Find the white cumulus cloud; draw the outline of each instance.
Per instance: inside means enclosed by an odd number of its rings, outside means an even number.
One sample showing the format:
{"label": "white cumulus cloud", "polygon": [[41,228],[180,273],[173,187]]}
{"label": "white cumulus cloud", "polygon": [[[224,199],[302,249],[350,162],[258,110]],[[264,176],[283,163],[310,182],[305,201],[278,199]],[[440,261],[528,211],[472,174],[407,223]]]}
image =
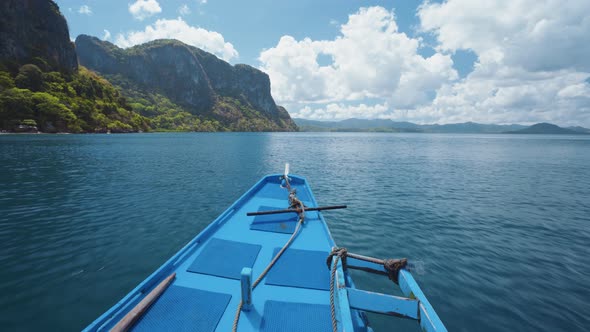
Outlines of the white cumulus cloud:
{"label": "white cumulus cloud", "polygon": [[156,14],[162,12],[162,10],[157,0],[138,0],[131,4],[130,4],[128,9],[131,14],[135,19],[139,20],[143,20]]}
{"label": "white cumulus cloud", "polygon": [[105,29],[102,31],[104,31],[103,38],[101,39],[105,40],[105,41],[110,39],[111,35],[110,31]]}
{"label": "white cumulus cloud", "polygon": [[[434,91],[444,83],[456,79],[457,75],[450,56],[438,53],[428,57],[421,56],[418,52],[421,41],[398,31],[394,14],[381,7],[362,8],[348,17],[348,22],[340,26],[340,35],[332,40],[313,40],[309,38],[298,40],[290,36],[282,36],[275,47],[263,51],[260,55],[261,69],[268,73],[271,79],[273,96],[281,103],[338,103],[344,101],[361,101],[367,98],[376,98],[387,100],[390,106],[404,106],[410,104],[420,104],[429,102]],[[323,65],[318,64],[318,55],[330,58],[331,64]]]}
{"label": "white cumulus cloud", "polygon": [[189,15],[191,12],[191,11],[187,4],[184,4],[178,8],[178,13],[183,16]]}
{"label": "white cumulus cloud", "polygon": [[[294,116],[312,119],[385,118],[423,123],[447,123],[473,121],[487,123],[519,123],[552,122],[561,125],[582,125],[590,128],[590,4],[587,0],[558,1],[554,0],[503,0],[482,2],[467,0],[445,0],[441,2],[426,1],[416,9],[419,23],[415,36],[409,36],[398,30],[394,14],[380,7],[362,8],[341,25],[339,35],[331,40],[297,39],[284,35],[275,46],[260,53],[261,68],[271,76],[273,96],[281,103],[285,104]],[[459,50],[468,50],[477,56],[472,71],[460,79],[453,67],[452,55]],[[420,37],[428,34],[434,35],[433,55],[426,57],[419,52],[424,43]]]}
{"label": "white cumulus cloud", "polygon": [[574,84],[568,85],[562,89],[557,93],[559,97],[566,98],[583,98],[590,99],[590,86],[587,82],[577,83],[575,82]]}
{"label": "white cumulus cloud", "polygon": [[195,46],[212,53],[227,61],[238,57],[238,52],[231,43],[225,41],[223,36],[219,33],[214,31],[209,31],[205,29],[188,25],[181,17],[176,19],[159,19],[154,24],[146,26],[143,31],[131,31],[124,34],[119,34],[115,40],[115,44],[124,48],[158,39],[176,39],[190,45]]}
{"label": "white cumulus cloud", "polygon": [[79,8],[78,13],[86,15],[91,15],[92,13],[92,12],[91,8],[87,5],[83,5]]}
{"label": "white cumulus cloud", "polygon": [[386,102],[382,104],[370,105],[363,103],[355,105],[349,105],[345,103],[330,103],[321,107],[308,105],[300,109],[290,112],[293,117],[298,118],[321,120],[339,120],[351,118],[378,118],[389,117],[390,109]]}
{"label": "white cumulus cloud", "polygon": [[588,83],[582,83],[588,74],[568,71],[530,73],[516,67],[499,68],[495,74],[481,75],[476,71],[460,82],[444,85],[438,92],[432,104],[418,108],[412,112],[407,112],[414,118],[422,118],[445,123],[471,121],[487,123],[520,123],[555,122],[563,125],[590,124],[590,87]]}
{"label": "white cumulus cloud", "polygon": [[434,33],[439,41],[439,48],[445,50],[470,49],[479,55],[481,61],[501,61],[505,64],[522,66],[529,70],[557,70],[565,68],[571,68],[590,71],[590,62],[587,58],[590,54],[590,2],[583,0],[562,1],[548,0],[502,0],[481,2],[465,0],[449,0],[442,3],[425,3],[418,10],[422,30]]}
{"label": "white cumulus cloud", "polygon": [[477,56],[474,71],[461,81],[447,84],[437,91],[437,96],[430,106],[419,108],[419,113],[437,115],[440,121],[521,122],[529,123],[543,121],[566,124],[579,124],[590,125],[590,88],[587,79],[590,75],[590,5],[589,1],[574,1],[562,2],[550,0],[535,1],[529,0],[507,0],[488,2],[477,2],[466,0],[448,0],[442,3],[425,3],[418,10],[422,31],[434,33],[438,42],[437,50],[452,52],[459,50],[472,50]]}

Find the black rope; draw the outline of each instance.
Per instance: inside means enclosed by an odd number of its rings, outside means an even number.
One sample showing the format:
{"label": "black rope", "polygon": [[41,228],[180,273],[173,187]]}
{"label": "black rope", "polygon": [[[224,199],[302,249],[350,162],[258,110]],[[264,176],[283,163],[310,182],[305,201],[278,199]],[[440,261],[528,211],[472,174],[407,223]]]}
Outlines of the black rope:
{"label": "black rope", "polygon": [[[296,190],[291,188],[288,178],[285,177],[286,187],[289,191],[289,200],[290,208],[297,208],[299,212],[299,219],[296,227],[290,238],[267,266],[265,269],[253,283],[252,286],[252,291],[254,290],[286,250],[291,244],[299,233],[302,225],[305,219],[305,206],[296,196]],[[237,308],[232,327],[232,332],[237,332],[241,311],[244,303],[240,301]]]}

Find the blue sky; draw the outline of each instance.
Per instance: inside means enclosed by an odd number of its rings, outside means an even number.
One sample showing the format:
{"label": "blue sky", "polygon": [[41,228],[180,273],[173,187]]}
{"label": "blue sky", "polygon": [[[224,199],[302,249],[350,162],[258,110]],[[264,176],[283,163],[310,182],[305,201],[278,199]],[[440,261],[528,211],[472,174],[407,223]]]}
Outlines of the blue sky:
{"label": "blue sky", "polygon": [[[186,1],[162,1],[158,2],[162,11],[142,20],[134,19],[128,9],[129,3],[113,0],[76,1],[70,0],[57,0],[69,24],[72,39],[81,34],[87,34],[99,37],[104,37],[104,30],[108,30],[112,36],[132,30],[139,30],[161,18],[173,19],[181,17],[190,25],[221,33],[227,41],[232,43],[239,52],[239,57],[230,59],[231,63],[246,63],[257,67],[260,50],[274,46],[281,36],[290,35],[298,39],[309,37],[313,39],[333,39],[338,33],[338,25],[347,21],[349,15],[360,8],[378,4],[395,12],[396,20],[400,30],[414,36],[419,35],[426,40],[427,44],[435,44],[431,35],[416,33],[418,22],[415,9],[423,2],[418,0],[396,1],[347,1],[337,0],[317,1],[307,0],[287,2],[283,1],[248,1],[211,0],[203,2],[198,0]],[[455,63],[458,70],[463,73],[469,72],[476,57],[461,54]],[[432,48],[427,46],[420,50],[424,55],[432,54]],[[184,14],[179,11],[185,6],[190,11]],[[86,5],[90,12],[79,9]]]}
{"label": "blue sky", "polygon": [[68,21],[72,39],[81,34],[93,35],[125,47],[159,38],[175,38],[204,49],[232,63],[246,63],[267,72],[271,79],[273,97],[294,116],[322,120],[337,120],[351,117],[368,118],[387,118],[425,123],[442,123],[472,121],[491,123],[531,123],[545,121],[566,125],[582,124],[590,127],[590,36],[590,2],[583,0],[562,3],[551,0],[504,0],[482,3],[469,0],[423,1],[348,1],[340,0],[318,1],[269,1],[186,0],[182,1],[132,0],[125,2],[110,0],[58,0],[58,4]]}

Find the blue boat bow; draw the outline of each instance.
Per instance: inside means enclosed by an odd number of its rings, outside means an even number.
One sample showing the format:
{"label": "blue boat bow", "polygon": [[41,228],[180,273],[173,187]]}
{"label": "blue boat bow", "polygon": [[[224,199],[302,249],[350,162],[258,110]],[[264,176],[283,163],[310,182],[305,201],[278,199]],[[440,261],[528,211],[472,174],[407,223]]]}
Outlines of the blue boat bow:
{"label": "blue boat bow", "polygon": [[[335,245],[321,211],[313,211],[318,205],[306,180],[300,176],[276,174],[264,177],[163,265],[122,299],[87,327],[84,331],[109,331],[113,330],[154,331],[179,330],[204,331],[363,331],[372,331],[364,312],[371,312],[417,320],[424,331],[447,331],[410,272],[405,260],[379,260],[349,253]],[[360,269],[385,275],[398,284],[405,298],[359,290],[355,286],[347,269]],[[247,212],[274,211],[248,216]],[[287,213],[274,213],[285,209],[294,210]]]}

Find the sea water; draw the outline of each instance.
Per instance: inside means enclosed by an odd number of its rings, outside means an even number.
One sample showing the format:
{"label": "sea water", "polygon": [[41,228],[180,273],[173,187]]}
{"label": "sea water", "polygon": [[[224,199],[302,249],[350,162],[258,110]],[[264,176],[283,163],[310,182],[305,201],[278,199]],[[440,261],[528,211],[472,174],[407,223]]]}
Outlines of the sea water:
{"label": "sea water", "polygon": [[[291,172],[307,178],[320,205],[347,204],[349,209],[323,213],[337,244],[352,252],[382,258],[405,257],[423,267],[415,276],[449,331],[582,331],[590,329],[590,137],[582,136],[488,135],[353,133],[157,133],[118,135],[0,135],[0,331],[79,331],[114,304],[176,252],[265,174],[283,172],[285,163],[290,163]],[[384,277],[354,272],[356,287],[398,295],[397,287]],[[376,331],[404,330],[419,331],[417,323],[408,320],[372,315],[368,316]]]}

